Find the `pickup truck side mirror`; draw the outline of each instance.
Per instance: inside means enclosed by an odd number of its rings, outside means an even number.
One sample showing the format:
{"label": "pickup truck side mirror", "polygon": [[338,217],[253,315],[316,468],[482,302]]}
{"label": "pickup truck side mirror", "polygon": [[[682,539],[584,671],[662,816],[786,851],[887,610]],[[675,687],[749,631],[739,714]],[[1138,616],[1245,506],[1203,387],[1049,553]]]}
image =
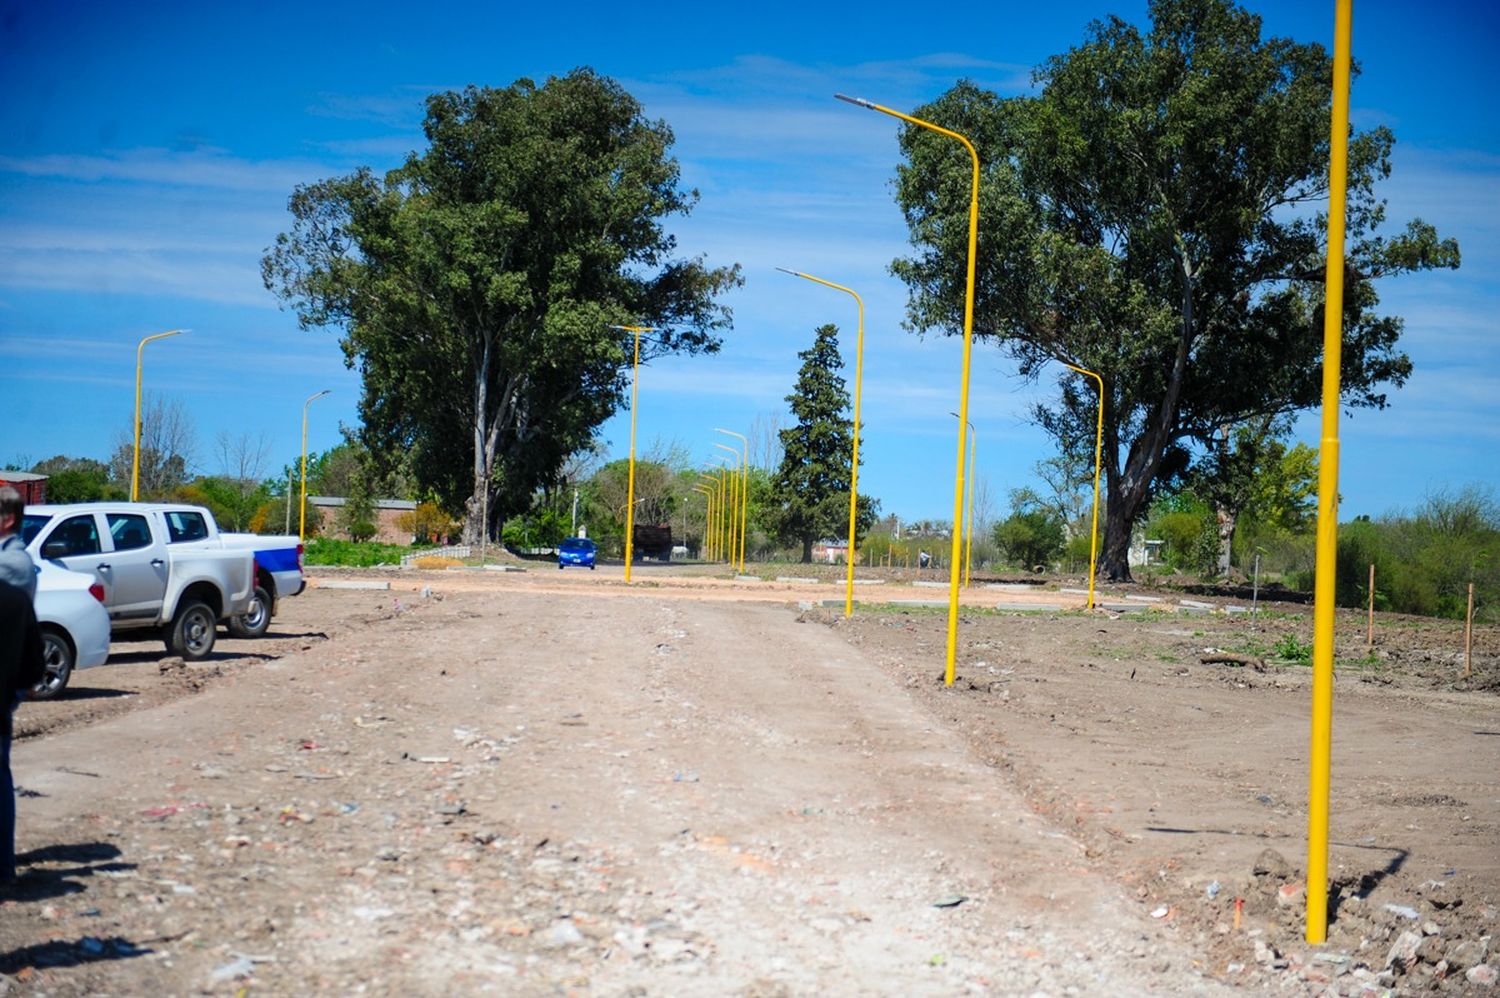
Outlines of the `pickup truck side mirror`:
{"label": "pickup truck side mirror", "polygon": [[52,560],[67,556],[68,552],[68,546],[66,542],[61,540],[48,540],[42,547],[41,552],[43,559]]}

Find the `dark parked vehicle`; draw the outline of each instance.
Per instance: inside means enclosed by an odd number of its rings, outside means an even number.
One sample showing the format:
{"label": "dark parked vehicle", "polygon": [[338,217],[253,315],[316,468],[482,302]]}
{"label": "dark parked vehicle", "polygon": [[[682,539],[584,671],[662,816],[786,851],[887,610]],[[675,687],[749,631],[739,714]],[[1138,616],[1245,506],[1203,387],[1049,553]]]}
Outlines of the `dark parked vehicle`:
{"label": "dark parked vehicle", "polygon": [[591,539],[574,537],[564,540],[558,550],[558,566],[560,570],[570,565],[585,566],[591,569],[595,568],[597,545]]}

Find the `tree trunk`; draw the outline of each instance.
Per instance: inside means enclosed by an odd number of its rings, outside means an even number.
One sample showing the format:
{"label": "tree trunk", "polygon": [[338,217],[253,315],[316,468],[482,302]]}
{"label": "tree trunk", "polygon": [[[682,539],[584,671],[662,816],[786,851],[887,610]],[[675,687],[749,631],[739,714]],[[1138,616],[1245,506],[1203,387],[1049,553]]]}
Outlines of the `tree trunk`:
{"label": "tree trunk", "polygon": [[1219,544],[1217,571],[1220,577],[1226,577],[1231,570],[1232,542],[1237,520],[1237,512],[1225,506],[1217,506],[1216,511],[1217,529]]}
{"label": "tree trunk", "polygon": [[1118,438],[1114,418],[1108,420],[1107,434],[1110,459],[1106,525],[1101,570],[1110,581],[1131,581],[1128,559],[1132,529],[1146,499],[1172,437],[1191,347],[1195,335],[1194,270],[1184,251],[1180,264],[1182,273],[1182,315],[1176,352],[1163,397],[1152,414],[1145,420],[1141,432],[1132,444],[1123,471],[1117,473],[1114,455],[1118,453]]}
{"label": "tree trunk", "polygon": [[[491,522],[496,514],[491,500],[493,473],[502,414],[498,411],[492,412],[489,385],[492,354],[492,335],[485,334],[474,371],[473,400],[473,491],[465,503],[464,543],[474,545],[492,537]],[[502,404],[509,395],[507,391],[500,393]]]}
{"label": "tree trunk", "polygon": [[809,565],[812,561],[812,550],[814,542],[813,538],[804,538],[802,542],[803,548],[801,563]]}
{"label": "tree trunk", "polygon": [[1127,510],[1117,487],[1111,487],[1106,500],[1106,512],[1103,541],[1099,557],[1098,571],[1107,580],[1117,582],[1130,582],[1129,550],[1134,509]]}

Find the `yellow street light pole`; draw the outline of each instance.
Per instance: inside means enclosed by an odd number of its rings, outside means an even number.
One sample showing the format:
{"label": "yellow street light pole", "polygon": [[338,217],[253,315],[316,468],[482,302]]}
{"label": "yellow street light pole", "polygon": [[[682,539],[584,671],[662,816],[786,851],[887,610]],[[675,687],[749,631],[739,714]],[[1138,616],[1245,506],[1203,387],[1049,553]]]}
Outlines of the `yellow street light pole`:
{"label": "yellow street light pole", "polygon": [[322,390],[305,399],[303,410],[301,462],[299,512],[299,540],[305,540],[306,471],[307,447],[308,409],[311,403],[317,399],[330,394],[331,390]]}
{"label": "yellow street light pole", "polygon": [[[863,99],[836,94],[837,99],[889,115],[913,125],[933,131],[959,141],[969,153],[972,167],[963,337],[961,388],[953,513],[953,523],[958,524],[961,520],[963,508],[964,472],[973,319],[979,202],[980,163],[977,151],[968,138],[956,132]],[[945,684],[952,685],[954,681],[958,616],[960,532],[955,529],[951,548]]]}
{"label": "yellow street light pole", "polygon": [[747,532],[748,510],[748,440],[746,436],[726,429],[715,428],[715,432],[733,436],[739,439],[742,443],[741,496],[741,503],[739,512],[740,524],[739,570],[742,574],[745,569],[745,540]]}
{"label": "yellow street light pole", "polygon": [[714,447],[727,451],[732,456],[730,502],[729,508],[730,540],[729,554],[731,564],[737,563],[736,552],[742,546],[738,524],[742,484],[739,466],[741,456],[739,450],[714,441]]}
{"label": "yellow street light pole", "polygon": [[[977,449],[977,433],[971,421],[969,425],[970,441],[967,480],[967,507],[965,517],[965,529],[964,577],[963,584],[965,588],[970,586],[970,575],[973,531],[974,533],[973,508],[974,471]],[[950,415],[957,417],[957,413],[950,412]]]}
{"label": "yellow street light pole", "polygon": [[131,502],[138,501],[138,489],[141,423],[140,409],[141,405],[143,346],[152,341],[177,335],[190,330],[178,329],[144,337],[138,344],[137,358],[135,402],[133,429],[134,442],[132,471]]}
{"label": "yellow street light pole", "polygon": [[709,524],[711,519],[713,499],[712,491],[701,485],[694,485],[692,490],[705,497],[705,506],[703,539],[700,548],[700,556],[707,558],[708,554],[708,544]]}
{"label": "yellow street light pole", "polygon": [[863,327],[864,309],[862,298],[850,288],[806,273],[777,268],[783,272],[848,294],[854,298],[857,304],[857,334],[850,492],[846,572],[846,595],[845,618],[852,616],[852,593],[856,538],[857,484],[858,480],[862,382],[862,362],[864,331]]}
{"label": "yellow street light pole", "polygon": [[1097,566],[1099,495],[1102,454],[1102,435],[1104,415],[1104,384],[1100,375],[1092,371],[1076,366],[1065,361],[1058,361],[1065,366],[1078,373],[1094,379],[1097,386],[1099,399],[1096,432],[1095,469],[1093,483],[1093,507],[1091,533],[1091,552],[1087,607],[1092,610],[1095,605],[1095,590]]}
{"label": "yellow street light pole", "polygon": [[724,538],[726,503],[725,475],[722,466],[712,469],[709,476],[715,482],[716,509],[714,533],[715,533],[715,560],[722,558],[726,549]]}
{"label": "yellow street light pole", "polygon": [[707,519],[705,525],[704,550],[706,559],[712,561],[715,553],[713,532],[716,528],[718,511],[716,507],[717,487],[717,479],[700,470],[700,482],[707,490]]}
{"label": "yellow street light pole", "polygon": [[737,461],[729,464],[724,464],[730,460],[716,453],[713,458],[720,462],[720,468],[724,489],[724,500],[721,507],[725,514],[721,528],[724,540],[724,551],[727,555],[726,561],[733,567],[735,561],[734,552],[735,529],[733,512],[736,506],[735,497],[735,480],[738,476],[736,467]]}
{"label": "yellow street light pole", "polygon": [[1319,461],[1319,505],[1316,548],[1312,710],[1310,730],[1310,765],[1305,939],[1310,943],[1324,943],[1327,930],[1327,875],[1333,681],[1339,442],[1338,429],[1342,325],[1344,294],[1344,254],[1352,16],[1352,0],[1337,0],[1336,13],[1330,151],[1329,196],[1322,395],[1322,436]]}
{"label": "yellow street light pole", "polygon": [[631,425],[627,497],[627,521],[626,526],[624,579],[627,584],[631,581],[631,567],[633,555],[634,486],[635,470],[635,446],[637,411],[638,376],[641,332],[655,332],[655,327],[613,325],[611,328],[632,333],[634,342],[632,368]]}
{"label": "yellow street light pole", "polygon": [[715,560],[720,556],[719,541],[720,526],[724,512],[720,498],[720,480],[718,476],[704,472],[700,472],[707,480],[711,501],[711,523],[709,529],[708,545],[710,553],[710,560]]}

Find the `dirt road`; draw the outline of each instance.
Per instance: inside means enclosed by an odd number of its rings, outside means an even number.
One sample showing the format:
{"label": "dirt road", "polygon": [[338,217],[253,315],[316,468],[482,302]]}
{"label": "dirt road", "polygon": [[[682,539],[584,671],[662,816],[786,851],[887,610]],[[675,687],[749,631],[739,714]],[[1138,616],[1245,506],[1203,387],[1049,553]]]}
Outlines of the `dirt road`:
{"label": "dirt road", "polygon": [[[1245,691],[1159,658],[1161,621],[1109,621],[1085,640],[1078,615],[966,615],[964,684],[949,690],[933,682],[942,615],[915,605],[863,611],[850,623],[820,605],[832,588],[649,577],[627,591],[604,569],[598,573],[398,576],[390,592],[315,590],[289,603],[270,643],[228,644],[217,662],[161,668],[147,645],[74,683],[100,694],[22,708],[16,756],[24,877],[0,907],[0,970],[20,993],[146,992],[636,994],[1216,993],[1229,984],[1362,986],[1357,939],[1327,972],[1290,950],[1272,891],[1296,879],[1294,869],[1251,874],[1255,851],[1276,844],[1296,863],[1295,745],[1265,785],[1275,805],[1234,804],[1232,762],[1254,766],[1253,737],[1175,775],[1162,763],[1202,742],[1204,726],[1159,739],[1187,670],[1196,706],[1221,714],[1244,708]],[[1425,914],[1445,947],[1477,939],[1494,919],[1496,838],[1495,739],[1470,750],[1460,826],[1473,832],[1457,906]],[[1494,695],[1406,691],[1410,715],[1441,714],[1423,736],[1491,723]],[[1234,895],[1247,896],[1245,924],[1217,932]],[[1274,713],[1291,718],[1296,676],[1278,675],[1287,702]],[[1202,900],[1210,874],[1223,881],[1215,901]],[[1144,832],[1145,827],[1195,829],[1193,837]],[[929,594],[902,588],[881,595],[916,600]],[[1413,866],[1430,859],[1418,833]],[[1403,814],[1446,814],[1441,802]],[[997,603],[1027,595],[996,589]]]}

